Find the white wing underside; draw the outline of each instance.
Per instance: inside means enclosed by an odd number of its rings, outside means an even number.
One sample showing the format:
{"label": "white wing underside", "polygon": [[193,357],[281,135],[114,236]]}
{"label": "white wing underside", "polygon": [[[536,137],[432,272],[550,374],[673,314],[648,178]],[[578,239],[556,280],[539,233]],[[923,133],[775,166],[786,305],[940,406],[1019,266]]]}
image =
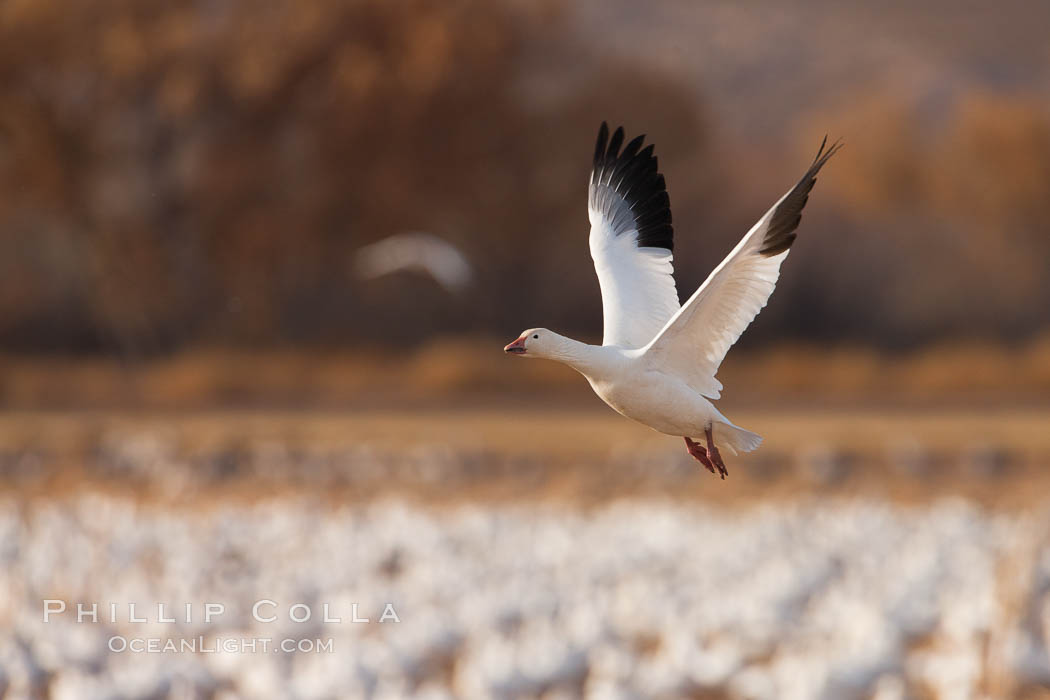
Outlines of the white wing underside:
{"label": "white wing underside", "polygon": [[838,142],[826,150],[826,137],[811,166],[795,186],[779,199],[753,227],[692,296],[644,349],[641,356],[650,368],[678,377],[699,393],[712,399],[719,399],[722,386],[715,376],[728,351],[767,303],[779,278],[781,266],[789,254],[803,210],[820,169],[841,146]]}
{"label": "white wing underside", "polygon": [[601,289],[603,312],[603,345],[613,345],[629,348],[640,348],[649,343],[679,309],[679,302],[673,274],[672,253],[664,248],[637,248],[635,231],[613,236],[608,222],[591,208],[590,251]]}
{"label": "white wing underside", "polygon": [[790,251],[767,257],[759,253],[773,207],[751,230],[656,336],[642,354],[654,367],[680,378],[696,391],[711,399],[719,399],[722,385],[715,375],[727,352],[766,304],[778,281],[781,265]]}

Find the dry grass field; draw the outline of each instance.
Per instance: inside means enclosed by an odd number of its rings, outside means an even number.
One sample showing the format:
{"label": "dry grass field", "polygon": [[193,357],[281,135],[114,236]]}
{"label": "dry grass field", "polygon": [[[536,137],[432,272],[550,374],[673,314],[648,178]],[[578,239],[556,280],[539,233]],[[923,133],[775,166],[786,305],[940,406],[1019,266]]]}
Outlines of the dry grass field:
{"label": "dry grass field", "polygon": [[[596,405],[588,388],[576,372],[555,363],[515,361],[500,350],[520,330],[516,326],[504,337],[487,335],[437,338],[410,349],[368,348],[326,352],[293,347],[286,350],[200,349],[147,358],[0,355],[0,406],[14,412],[27,409],[209,409],[217,407],[350,408],[361,411],[412,406],[442,410],[451,405]],[[1050,335],[1044,334],[1014,345],[970,340],[926,346],[910,351],[889,352],[860,347],[781,343],[758,350],[734,349],[718,373],[731,406],[819,406],[823,405],[954,408],[969,406],[1046,405],[1050,395]]]}
{"label": "dry grass field", "polygon": [[0,414],[0,453],[5,473],[0,489],[26,496],[87,487],[168,501],[247,497],[303,492],[354,500],[395,494],[432,500],[559,499],[585,503],[623,497],[653,495],[716,500],[780,498],[809,492],[916,500],[956,495],[990,505],[1041,504],[1050,490],[1050,410],[1035,408],[969,409],[794,409],[729,411],[733,420],[762,434],[766,442],[756,453],[728,458],[730,477],[724,483],[713,478],[688,457],[680,440],[656,433],[602,408],[549,409],[518,404],[432,409],[362,411],[30,412]]}

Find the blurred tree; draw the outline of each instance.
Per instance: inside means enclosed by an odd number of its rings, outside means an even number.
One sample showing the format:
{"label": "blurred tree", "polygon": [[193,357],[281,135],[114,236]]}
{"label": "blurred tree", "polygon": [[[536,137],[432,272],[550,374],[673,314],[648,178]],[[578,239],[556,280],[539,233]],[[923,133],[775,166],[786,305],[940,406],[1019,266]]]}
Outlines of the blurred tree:
{"label": "blurred tree", "polygon": [[[478,332],[510,334],[535,323],[595,338],[600,332],[600,300],[586,245],[585,190],[593,137],[601,119],[650,133],[667,176],[679,239],[679,293],[687,296],[790,181],[787,166],[801,167],[818,138],[799,138],[807,153],[771,154],[766,147],[725,146],[685,73],[628,60],[612,40],[606,54],[574,35],[561,2],[266,0],[73,0],[10,0],[0,5],[0,344],[7,349],[154,353],[192,344],[404,344],[445,333]],[[774,314],[764,315],[744,343],[789,337],[859,339],[890,345],[961,333],[1022,335],[1050,322],[1050,278],[1044,273],[1050,250],[1050,120],[1045,99],[975,94],[956,99],[932,116],[915,97],[867,84],[850,89],[828,88],[841,108],[813,107],[798,118],[843,135],[849,145],[817,186],[821,209],[806,212],[805,245],[786,267]],[[480,275],[464,298],[446,295],[430,281],[406,274],[360,282],[351,276],[353,252],[362,245],[405,230],[431,231],[467,253]]]}
{"label": "blurred tree", "polygon": [[[437,332],[497,328],[571,292],[594,287],[586,262],[584,196],[591,139],[606,108],[630,96],[665,103],[672,118],[648,122],[675,127],[684,143],[697,142],[694,108],[671,83],[630,69],[590,70],[540,110],[522,98],[522,82],[532,59],[527,38],[542,36],[552,77],[549,53],[572,51],[554,4],[452,3],[310,0],[261,3],[109,0],[63,6],[28,0],[5,6],[0,43],[2,145],[0,163],[0,256],[9,273],[0,275],[0,337],[7,346],[80,350],[118,346],[125,352],[151,352],[192,341],[269,343],[416,340]],[[405,229],[429,229],[464,248],[483,272],[469,307],[443,297],[428,282],[405,277],[357,285],[348,274],[355,247]],[[597,289],[578,307],[556,303],[555,322],[596,318]],[[571,250],[579,283],[562,279],[566,267],[548,263],[552,255]]]}

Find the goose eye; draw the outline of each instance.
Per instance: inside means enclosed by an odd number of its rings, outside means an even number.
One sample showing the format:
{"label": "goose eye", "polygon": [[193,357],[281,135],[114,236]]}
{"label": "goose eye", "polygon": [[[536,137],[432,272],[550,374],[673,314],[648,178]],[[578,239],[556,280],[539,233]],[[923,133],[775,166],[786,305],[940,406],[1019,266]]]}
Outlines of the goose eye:
{"label": "goose eye", "polygon": [[534,334],[533,338],[538,340],[539,336],[538,334]]}

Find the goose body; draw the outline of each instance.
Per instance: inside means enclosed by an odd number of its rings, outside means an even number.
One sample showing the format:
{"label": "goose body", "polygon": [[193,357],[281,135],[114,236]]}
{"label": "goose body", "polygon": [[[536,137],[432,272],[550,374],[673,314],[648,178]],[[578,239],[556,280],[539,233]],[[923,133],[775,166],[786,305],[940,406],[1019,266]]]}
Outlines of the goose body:
{"label": "goose body", "polygon": [[619,127],[611,138],[605,122],[599,131],[589,188],[590,250],[602,292],[604,331],[602,346],[585,344],[545,329],[530,329],[504,348],[506,352],[564,362],[584,375],[597,395],[614,410],[659,432],[684,438],[690,454],[711,471],[727,475],[718,445],[735,452],[755,450],[762,437],[733,424],[714,405],[723,387],[715,376],[725,354],[768,301],[795,237],[802,212],[821,166],[839,149],[838,143],[825,151],[826,140],[804,176],[759,220],[685,304],[680,306],[673,276],[673,242],[669,198],[651,145],[642,148],[644,136],[637,137],[623,148],[624,130]]}

